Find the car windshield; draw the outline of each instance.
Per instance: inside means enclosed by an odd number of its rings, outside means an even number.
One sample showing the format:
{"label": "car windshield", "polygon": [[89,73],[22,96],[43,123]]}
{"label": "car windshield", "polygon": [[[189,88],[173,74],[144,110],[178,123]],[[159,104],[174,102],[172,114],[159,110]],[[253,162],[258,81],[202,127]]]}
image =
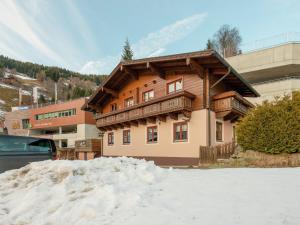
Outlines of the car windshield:
{"label": "car windshield", "polygon": [[23,152],[21,151],[34,152],[47,152],[51,150],[51,145],[49,140],[43,139],[34,138],[26,137],[20,137],[12,136],[0,135],[0,152],[3,151],[16,151]]}

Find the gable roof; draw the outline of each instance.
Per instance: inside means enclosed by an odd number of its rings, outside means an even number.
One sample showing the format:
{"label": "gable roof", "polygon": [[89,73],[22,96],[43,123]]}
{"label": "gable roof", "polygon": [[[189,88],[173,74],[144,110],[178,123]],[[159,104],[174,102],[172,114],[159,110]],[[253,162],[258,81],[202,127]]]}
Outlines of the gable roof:
{"label": "gable roof", "polygon": [[[112,92],[107,90],[113,90],[118,91],[135,77],[139,74],[152,73],[154,72],[162,76],[171,71],[177,71],[183,73],[195,73],[195,70],[203,68],[208,68],[214,73],[218,74],[220,78],[228,72],[229,74],[222,81],[229,83],[239,95],[250,97],[258,97],[259,95],[254,88],[230,66],[226,60],[213,50],[204,50],[206,51],[201,51],[186,53],[163,56],[124,61],[120,62],[114,69],[107,78],[92,95],[87,102],[82,108],[83,110],[94,111],[91,106],[100,103],[104,103],[105,97],[112,94]],[[188,62],[193,61],[193,66]]]}

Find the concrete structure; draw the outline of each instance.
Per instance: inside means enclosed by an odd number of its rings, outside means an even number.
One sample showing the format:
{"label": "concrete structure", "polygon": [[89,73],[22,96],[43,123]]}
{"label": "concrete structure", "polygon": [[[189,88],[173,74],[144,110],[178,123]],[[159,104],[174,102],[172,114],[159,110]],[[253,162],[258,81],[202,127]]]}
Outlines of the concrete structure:
{"label": "concrete structure", "polygon": [[43,137],[53,139],[58,147],[74,147],[76,140],[81,140],[89,138],[98,138],[98,133],[92,113],[80,110],[82,106],[86,101],[85,97],[67,102],[64,102],[41,107],[26,109],[15,110],[11,112],[6,113],[5,118],[5,125],[8,130],[8,134],[14,135]]}
{"label": "concrete structure", "polygon": [[231,142],[234,138],[234,123],[236,119],[245,114],[248,108],[253,106],[242,96],[253,97],[259,96],[254,89],[246,82],[239,75],[226,61],[215,52],[210,50],[206,51],[150,58],[121,62],[112,72],[104,84],[97,90],[82,109],[96,113],[97,127],[104,132],[103,151],[103,156],[129,156],[154,160],[159,165],[198,165],[200,146],[209,146]]}
{"label": "concrete structure", "polygon": [[291,94],[291,91],[300,90],[300,43],[287,43],[267,48],[227,58],[226,59],[229,63],[232,66],[260,93],[261,97],[253,99],[253,103],[260,103],[264,100],[272,100],[276,96],[281,96],[285,94]]}

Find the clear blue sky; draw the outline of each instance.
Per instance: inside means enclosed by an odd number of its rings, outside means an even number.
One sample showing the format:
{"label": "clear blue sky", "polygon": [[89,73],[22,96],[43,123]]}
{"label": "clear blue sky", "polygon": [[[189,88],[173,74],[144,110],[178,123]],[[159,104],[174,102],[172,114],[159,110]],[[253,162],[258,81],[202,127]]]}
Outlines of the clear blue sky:
{"label": "clear blue sky", "polygon": [[127,36],[133,48],[136,58],[177,53],[200,50],[205,47],[207,39],[212,37],[216,30],[225,23],[238,28],[245,43],[286,32],[293,31],[300,31],[300,0],[254,0],[250,1],[234,0],[139,0],[118,1],[114,0],[105,1],[95,0],[0,0],[0,53],[17,59],[50,65],[65,67],[72,70],[88,73],[109,73],[120,59],[121,52],[124,42]]}

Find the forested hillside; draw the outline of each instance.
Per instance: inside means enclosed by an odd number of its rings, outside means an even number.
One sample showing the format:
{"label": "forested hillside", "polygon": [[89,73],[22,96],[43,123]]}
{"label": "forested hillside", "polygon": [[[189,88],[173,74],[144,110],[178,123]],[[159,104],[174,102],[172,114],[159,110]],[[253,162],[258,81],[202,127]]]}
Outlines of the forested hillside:
{"label": "forested hillside", "polygon": [[55,86],[57,86],[57,101],[66,101],[77,98],[90,96],[103,81],[106,77],[106,75],[86,75],[71,71],[63,68],[46,66],[28,62],[24,62],[16,60],[0,55],[0,112],[10,111],[11,107],[19,105],[19,96],[18,92],[21,88],[23,96],[21,105],[29,105],[33,104],[33,91],[34,87],[38,87],[38,101],[40,104],[54,102],[55,90]]}
{"label": "forested hillside", "polygon": [[15,69],[17,72],[26,74],[31,77],[33,78],[37,78],[37,76],[40,72],[44,72],[46,77],[51,79],[56,82],[57,81],[61,78],[65,78],[67,79],[71,77],[77,77],[81,79],[82,80],[89,80],[96,83],[98,85],[102,82],[105,77],[105,75],[89,75],[81,74],[77,72],[75,72],[62,68],[42,65],[28,62],[24,62],[12,59],[2,55],[0,55],[0,68],[2,68]]}

